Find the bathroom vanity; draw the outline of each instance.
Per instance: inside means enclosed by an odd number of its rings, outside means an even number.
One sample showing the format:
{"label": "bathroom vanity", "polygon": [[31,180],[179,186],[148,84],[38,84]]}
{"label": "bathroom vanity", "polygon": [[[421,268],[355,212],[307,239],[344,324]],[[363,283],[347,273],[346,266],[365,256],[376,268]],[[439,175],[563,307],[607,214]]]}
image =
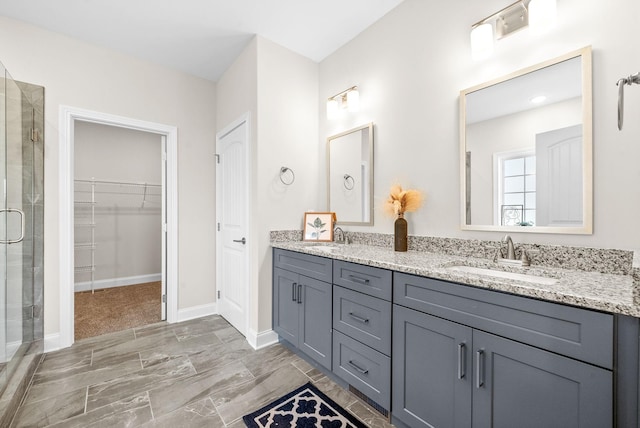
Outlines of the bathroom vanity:
{"label": "bathroom vanity", "polygon": [[274,286],[274,330],[283,338],[383,413],[391,415],[391,422],[400,427],[437,427],[504,426],[585,427],[638,426],[638,319],[640,306],[635,305],[633,276],[584,272],[558,268],[498,269],[491,261],[415,251],[399,254],[389,248],[359,245],[322,245],[297,242],[273,242]]}

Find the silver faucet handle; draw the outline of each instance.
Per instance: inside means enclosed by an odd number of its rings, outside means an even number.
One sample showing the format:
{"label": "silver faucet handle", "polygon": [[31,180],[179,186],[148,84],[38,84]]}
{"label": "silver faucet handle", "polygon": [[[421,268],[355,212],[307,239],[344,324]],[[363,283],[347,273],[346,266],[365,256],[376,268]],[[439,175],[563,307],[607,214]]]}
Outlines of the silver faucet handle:
{"label": "silver faucet handle", "polygon": [[521,250],[521,256],[520,261],[521,259],[522,266],[530,266],[530,259],[528,255],[526,250],[523,247]]}

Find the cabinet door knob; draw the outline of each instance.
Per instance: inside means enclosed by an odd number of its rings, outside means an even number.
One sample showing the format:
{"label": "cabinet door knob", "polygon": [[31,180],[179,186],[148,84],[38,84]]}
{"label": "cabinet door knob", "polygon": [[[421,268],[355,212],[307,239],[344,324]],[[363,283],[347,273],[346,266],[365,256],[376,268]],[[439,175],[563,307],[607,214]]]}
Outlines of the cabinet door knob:
{"label": "cabinet door knob", "polygon": [[466,375],[465,371],[466,361],[466,347],[465,343],[461,343],[459,344],[458,345],[458,379],[463,379]]}

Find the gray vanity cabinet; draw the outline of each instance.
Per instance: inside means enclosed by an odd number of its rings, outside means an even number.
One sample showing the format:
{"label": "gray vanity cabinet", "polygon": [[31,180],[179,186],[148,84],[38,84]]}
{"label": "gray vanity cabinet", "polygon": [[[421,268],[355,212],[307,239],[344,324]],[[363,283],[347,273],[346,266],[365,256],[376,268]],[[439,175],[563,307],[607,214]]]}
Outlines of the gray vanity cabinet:
{"label": "gray vanity cabinet", "polygon": [[[423,277],[394,273],[392,412],[397,426],[422,427],[487,427],[604,428],[613,426],[613,374],[612,370],[613,328],[611,315],[474,288]],[[603,324],[608,332],[600,329],[598,323]]]}
{"label": "gray vanity cabinet", "polygon": [[474,427],[491,427],[604,428],[613,426],[613,389],[612,372],[546,351],[476,330],[473,335],[473,413],[472,418]]}
{"label": "gray vanity cabinet", "polygon": [[332,299],[332,284],[312,277],[313,276],[324,279],[331,278],[332,261],[330,259],[282,250],[274,249],[273,287],[273,328],[280,336],[325,367],[331,371],[332,355],[332,319],[331,315]]}
{"label": "gray vanity cabinet", "polygon": [[392,412],[394,417],[410,427],[465,428],[471,427],[472,371],[471,365],[472,329],[462,325],[400,306],[394,305],[393,327]]}
{"label": "gray vanity cabinet", "polygon": [[391,402],[391,320],[392,273],[388,270],[342,261],[334,261],[333,317],[333,373],[357,389],[385,410],[389,410]]}

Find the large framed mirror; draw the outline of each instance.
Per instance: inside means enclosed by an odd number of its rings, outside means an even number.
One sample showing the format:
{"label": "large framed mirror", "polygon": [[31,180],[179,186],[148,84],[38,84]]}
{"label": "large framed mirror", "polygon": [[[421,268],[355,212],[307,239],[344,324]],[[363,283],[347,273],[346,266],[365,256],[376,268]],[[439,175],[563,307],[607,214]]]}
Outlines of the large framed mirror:
{"label": "large framed mirror", "polygon": [[373,123],[370,123],[327,138],[327,178],[328,210],[336,213],[338,225],[373,225]]}
{"label": "large framed mirror", "polygon": [[494,230],[498,231],[576,234],[592,234],[592,75],[591,47],[587,47],[554,59],[516,72],[504,77],[461,91],[460,100],[461,226],[463,230]]}

